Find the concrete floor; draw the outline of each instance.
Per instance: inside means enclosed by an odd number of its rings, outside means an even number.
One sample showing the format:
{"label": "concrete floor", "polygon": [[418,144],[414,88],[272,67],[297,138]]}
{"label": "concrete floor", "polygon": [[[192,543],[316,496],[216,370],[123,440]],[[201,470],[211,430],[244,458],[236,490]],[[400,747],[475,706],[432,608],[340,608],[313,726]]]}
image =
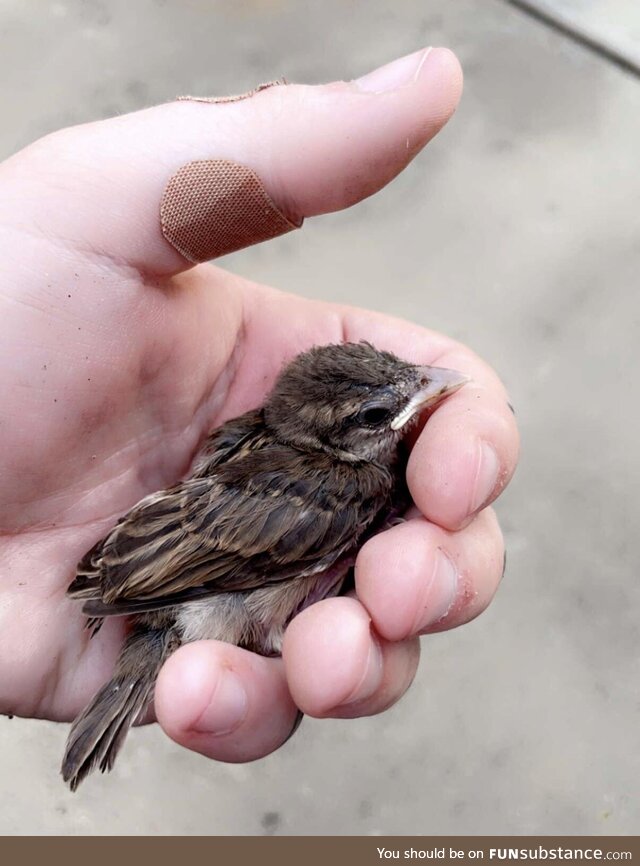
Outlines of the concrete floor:
{"label": "concrete floor", "polygon": [[640,74],[640,4],[635,0],[509,0],[507,1],[530,12],[553,24],[568,33],[581,38],[613,60]]}
{"label": "concrete floor", "polygon": [[466,340],[494,364],[508,383],[523,432],[523,464],[500,509],[510,553],[507,577],[492,609],[466,628],[424,640],[424,663],[415,686],[401,704],[383,716],[357,722],[305,722],[297,736],[277,754],[250,766],[220,766],[177,748],[154,729],[135,731],[114,774],[91,781],[74,797],[64,789],[56,773],[66,729],[45,723],[0,719],[0,833],[9,834],[632,834],[640,832],[639,600],[640,414],[636,377],[640,339],[640,171],[640,82],[498,0],[411,0],[226,2],[40,2],[36,0],[4,0],[0,4],[0,117],[0,154],[5,155],[54,127],[134,109],[182,93],[231,93],[281,74],[306,83],[354,75],[424,44],[446,44],[458,51],[467,75],[462,107],[451,126],[388,190],[349,212],[308,222],[305,231],[228,258],[229,268],[305,295],[346,300],[412,318]]}

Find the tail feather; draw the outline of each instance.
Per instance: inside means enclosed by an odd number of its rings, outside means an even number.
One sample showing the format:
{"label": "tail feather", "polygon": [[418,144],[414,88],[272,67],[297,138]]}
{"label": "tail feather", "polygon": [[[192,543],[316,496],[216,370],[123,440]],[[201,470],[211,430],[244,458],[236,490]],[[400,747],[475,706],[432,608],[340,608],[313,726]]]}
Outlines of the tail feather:
{"label": "tail feather", "polygon": [[158,672],[165,659],[178,646],[178,638],[170,630],[137,630],[128,638],[118,660],[115,675],[96,695],[74,722],[67,742],[61,770],[64,779],[74,791],[86,776],[98,767],[102,773],[110,771],[129,729],[151,700]]}
{"label": "tail feather", "polygon": [[79,717],[72,730],[66,750],[62,768],[63,779],[70,784],[71,789],[75,790],[82,780],[95,769],[99,767],[102,772],[111,767],[122,739],[122,727],[126,725],[125,731],[147,703],[150,694],[141,682],[129,684],[131,689],[128,695],[121,694],[128,690],[127,684],[113,680],[100,691],[83,716]]}

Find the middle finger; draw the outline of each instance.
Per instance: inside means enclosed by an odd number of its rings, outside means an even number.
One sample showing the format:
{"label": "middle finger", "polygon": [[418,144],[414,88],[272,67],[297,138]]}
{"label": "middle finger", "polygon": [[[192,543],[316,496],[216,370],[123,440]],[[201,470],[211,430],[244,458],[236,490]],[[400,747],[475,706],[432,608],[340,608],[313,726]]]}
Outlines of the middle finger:
{"label": "middle finger", "polygon": [[376,631],[384,638],[393,641],[404,640],[411,636],[451,628],[473,619],[488,605],[500,582],[504,561],[504,547],[502,535],[493,510],[485,508],[464,531],[449,532],[419,516],[371,538],[361,550],[356,561],[355,578],[357,595],[369,613]]}

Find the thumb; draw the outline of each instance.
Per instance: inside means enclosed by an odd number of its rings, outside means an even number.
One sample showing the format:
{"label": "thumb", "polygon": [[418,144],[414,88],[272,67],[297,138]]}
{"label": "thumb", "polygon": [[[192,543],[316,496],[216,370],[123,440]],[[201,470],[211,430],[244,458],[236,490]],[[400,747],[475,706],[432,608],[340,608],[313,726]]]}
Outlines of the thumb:
{"label": "thumb", "polygon": [[[304,218],[345,208],[376,192],[398,174],[447,121],[455,109],[461,92],[461,70],[453,53],[440,48],[410,54],[355,81],[316,86],[287,85],[261,88],[242,99],[214,102],[188,98],[105,121],[67,129],[44,138],[2,165],[0,175],[3,190],[0,217],[7,221],[19,212],[27,223],[32,215],[37,229],[77,247],[155,275],[168,275],[188,268],[194,263],[299,226]],[[161,204],[171,218],[195,230],[200,240],[195,246],[178,242],[161,217]],[[205,186],[194,190],[183,168],[194,162],[208,171]],[[215,187],[218,180],[211,166],[236,166],[235,186]],[[228,233],[228,219],[236,224],[229,243],[220,247],[215,238]],[[262,235],[259,226],[265,213],[268,225]],[[32,197],[24,192],[39,181]],[[210,207],[202,195],[215,199]]]}

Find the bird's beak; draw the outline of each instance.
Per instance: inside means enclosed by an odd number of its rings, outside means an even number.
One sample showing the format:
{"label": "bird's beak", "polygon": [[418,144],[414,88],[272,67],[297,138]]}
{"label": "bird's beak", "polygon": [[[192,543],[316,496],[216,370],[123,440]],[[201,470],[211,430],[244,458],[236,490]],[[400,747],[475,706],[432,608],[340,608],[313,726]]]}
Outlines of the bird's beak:
{"label": "bird's beak", "polygon": [[393,420],[390,425],[392,430],[396,431],[402,428],[418,413],[426,408],[434,406],[447,396],[451,395],[462,387],[466,383],[470,381],[469,377],[457,371],[436,367],[424,366],[418,368],[426,383],[423,387],[418,390]]}

